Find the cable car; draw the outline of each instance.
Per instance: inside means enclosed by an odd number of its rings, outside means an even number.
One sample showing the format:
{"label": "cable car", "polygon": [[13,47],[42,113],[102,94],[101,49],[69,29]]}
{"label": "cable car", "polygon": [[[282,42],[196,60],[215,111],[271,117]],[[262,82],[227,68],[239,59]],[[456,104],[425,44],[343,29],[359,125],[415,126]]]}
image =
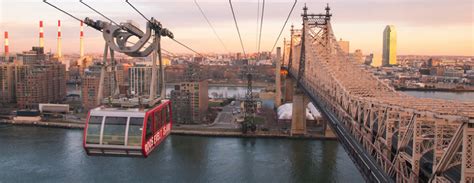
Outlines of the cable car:
{"label": "cable car", "polygon": [[100,107],[90,110],[86,122],[84,133],[83,146],[88,155],[106,155],[146,157],[170,134],[172,123],[171,104],[169,100],[162,100],[160,103],[149,109],[129,108],[114,108]]}

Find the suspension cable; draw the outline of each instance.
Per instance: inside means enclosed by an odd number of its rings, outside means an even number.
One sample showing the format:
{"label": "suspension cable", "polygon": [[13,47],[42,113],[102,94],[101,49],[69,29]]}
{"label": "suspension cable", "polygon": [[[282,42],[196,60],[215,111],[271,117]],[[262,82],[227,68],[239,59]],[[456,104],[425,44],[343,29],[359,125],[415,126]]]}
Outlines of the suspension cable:
{"label": "suspension cable", "polygon": [[263,26],[264,13],[265,5],[265,0],[263,0],[262,5],[262,11],[260,23],[260,31],[259,35],[258,48],[258,56],[260,59],[260,51],[261,41],[261,37]]}
{"label": "suspension cable", "polygon": [[118,26],[118,24],[114,21],[98,11],[90,6],[84,2],[82,1],[84,0],[79,0],[80,2],[81,3],[89,8],[100,15],[104,18],[108,20],[114,24]]}
{"label": "suspension cable", "polygon": [[193,52],[201,56],[202,57],[206,57],[204,56],[198,52],[194,50],[188,46],[183,43],[182,43],[179,41],[173,38],[170,39],[172,40],[184,47]]}
{"label": "suspension cable", "polygon": [[275,42],[270,52],[271,53],[272,53],[277,44],[282,33],[292,13],[294,9],[297,2],[297,0],[295,0],[291,9],[282,27],[276,40],[275,41]]}
{"label": "suspension cable", "polygon": [[[202,57],[206,57],[204,56],[198,52],[181,42],[173,38],[169,38],[172,40],[184,47],[193,52],[201,56]],[[149,19],[134,6],[127,0],[126,0],[126,4],[127,3],[138,13],[146,20],[149,22],[150,22],[150,19]]]}
{"label": "suspension cable", "polygon": [[235,14],[233,7],[232,2],[233,1],[229,0],[229,2],[232,13],[234,21],[238,34],[240,41],[240,42],[244,56],[244,58],[246,54],[245,51],[242,39],[239,28],[237,22]]}
{"label": "suspension cable", "polygon": [[258,48],[258,37],[259,27],[259,23],[260,7],[260,0],[258,0],[257,3],[257,14],[256,19],[257,25],[256,25],[255,44],[256,48],[255,46],[256,51]]}
{"label": "suspension cable", "polygon": [[211,28],[214,34],[217,38],[223,47],[228,53],[229,51],[220,37],[217,33],[215,29],[204,12],[200,6],[199,5],[197,1],[198,0],[194,0],[195,5],[197,6],[203,16],[207,22],[208,24]]}
{"label": "suspension cable", "polygon": [[150,22],[150,19],[149,19],[143,14],[134,6],[127,0],[126,1],[127,5],[128,4],[138,13],[145,19],[149,22]]}
{"label": "suspension cable", "polygon": [[43,2],[62,12],[79,21],[81,21],[80,19],[63,10],[52,4],[48,2],[46,1],[48,0],[43,0]]}

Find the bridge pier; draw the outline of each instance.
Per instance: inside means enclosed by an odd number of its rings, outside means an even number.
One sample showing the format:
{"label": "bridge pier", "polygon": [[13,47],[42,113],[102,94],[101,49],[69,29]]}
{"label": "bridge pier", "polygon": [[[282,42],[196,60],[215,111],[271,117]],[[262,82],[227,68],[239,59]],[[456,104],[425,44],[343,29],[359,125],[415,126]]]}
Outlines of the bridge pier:
{"label": "bridge pier", "polygon": [[291,136],[298,135],[305,135],[307,131],[306,128],[306,109],[309,102],[309,98],[299,89],[297,89],[297,92],[295,92],[294,96],[292,96],[293,101],[292,110],[291,133]]}
{"label": "bridge pier", "polygon": [[295,85],[295,81],[290,77],[292,76],[287,75],[287,77],[285,79],[285,91],[284,102],[287,103],[292,102],[293,100],[294,91]]}
{"label": "bridge pier", "polygon": [[279,47],[276,48],[277,55],[275,61],[275,108],[278,108],[281,104],[282,99],[280,98],[282,97],[281,94],[281,60],[280,56],[281,52],[281,48]]}

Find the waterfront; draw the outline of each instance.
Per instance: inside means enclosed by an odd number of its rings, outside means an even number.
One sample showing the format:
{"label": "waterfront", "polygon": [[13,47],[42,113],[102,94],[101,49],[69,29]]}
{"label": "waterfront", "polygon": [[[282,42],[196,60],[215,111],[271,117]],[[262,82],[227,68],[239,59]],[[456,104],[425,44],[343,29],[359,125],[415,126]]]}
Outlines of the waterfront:
{"label": "waterfront", "polygon": [[[336,141],[292,139],[224,138],[171,135],[148,159],[114,157],[88,157],[82,148],[82,130],[72,130],[22,126],[0,125],[0,183],[7,182],[360,182],[364,181],[359,172],[340,144]],[[464,101],[474,101],[474,93],[405,91],[406,94],[423,98],[434,98]],[[245,92],[245,87],[235,87],[235,93]],[[226,90],[216,87],[215,91],[224,94]]]}
{"label": "waterfront", "polygon": [[[247,87],[243,86],[209,86],[208,91],[208,96],[211,98],[244,98],[247,90]],[[167,86],[166,89],[166,93],[167,97],[169,97],[171,92],[174,88],[173,86]],[[263,88],[261,87],[254,87],[252,92],[260,92]]]}
{"label": "waterfront", "polygon": [[453,92],[433,91],[403,91],[403,93],[414,96],[420,98],[431,98],[438,99],[453,100],[465,102],[474,102],[474,92]]}
{"label": "waterfront", "polygon": [[231,138],[183,136],[171,135],[148,159],[115,157],[88,157],[82,148],[82,131],[61,129],[0,125],[0,182],[360,182],[364,181],[357,169],[340,144],[336,141],[280,139]]}

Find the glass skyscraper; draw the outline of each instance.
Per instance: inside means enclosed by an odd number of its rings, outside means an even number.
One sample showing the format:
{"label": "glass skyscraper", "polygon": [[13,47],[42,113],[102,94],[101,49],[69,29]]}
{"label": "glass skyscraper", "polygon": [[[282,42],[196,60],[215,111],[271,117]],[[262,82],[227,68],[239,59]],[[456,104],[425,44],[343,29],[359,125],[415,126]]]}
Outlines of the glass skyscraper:
{"label": "glass skyscraper", "polygon": [[387,25],[384,31],[383,36],[383,49],[382,62],[382,66],[386,66],[393,65],[397,64],[396,45],[397,45],[396,35],[396,31],[394,25]]}

